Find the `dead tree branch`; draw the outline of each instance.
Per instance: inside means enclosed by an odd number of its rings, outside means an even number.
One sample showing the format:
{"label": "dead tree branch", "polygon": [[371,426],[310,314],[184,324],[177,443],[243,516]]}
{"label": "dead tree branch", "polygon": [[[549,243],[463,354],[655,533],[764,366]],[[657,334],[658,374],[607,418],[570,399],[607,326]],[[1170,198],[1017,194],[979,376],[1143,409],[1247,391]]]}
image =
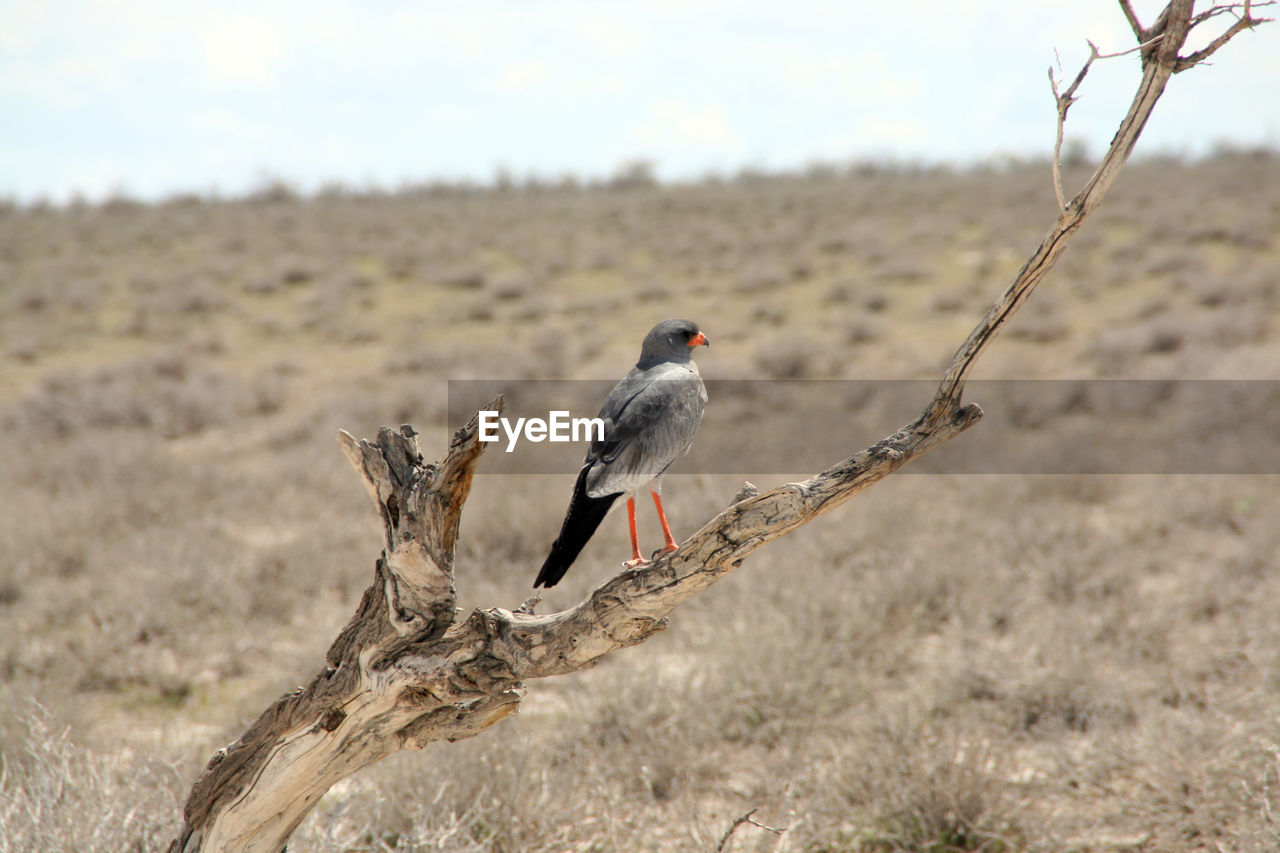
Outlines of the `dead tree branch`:
{"label": "dead tree branch", "polygon": [[[1080,191],[1061,208],[1059,216],[1011,284],[961,346],[945,372],[938,394],[959,398],[965,378],[974,360],[1012,312],[1016,311],[1061,256],[1072,236],[1113,185],[1171,77],[1191,58],[1179,56],[1193,27],[1193,0],[1171,0],[1151,28],[1141,28],[1128,3],[1120,3],[1136,32],[1144,72],[1132,101],[1098,167]],[[1088,62],[1064,95],[1073,99],[1075,87],[1097,55],[1095,47]],[[1246,9],[1245,19],[1254,27],[1263,20],[1249,17]],[[1060,99],[1059,108],[1060,119],[1066,113]]]}
{"label": "dead tree branch", "polygon": [[1057,107],[1057,129],[1052,161],[1052,173],[1055,192],[1060,212],[1066,213],[1066,206],[1061,177],[1061,150],[1067,113],[1071,105],[1077,100],[1075,93],[1083,81],[1095,60],[1120,57],[1144,49],[1158,41],[1160,37],[1156,36],[1150,40],[1127,50],[1102,55],[1094,42],[1087,40],[1090,50],[1090,55],[1068,88],[1063,92],[1058,91],[1059,79],[1054,76],[1053,66],[1049,68],[1048,74]]}
{"label": "dead tree branch", "polygon": [[1119,3],[1137,41],[1142,42],[1146,40],[1144,36],[1145,31],[1138,19],[1129,0],[1119,0]]}
{"label": "dead tree branch", "polygon": [[742,825],[749,824],[769,832],[775,835],[781,835],[788,830],[784,828],[773,827],[755,820],[754,816],[759,808],[755,808],[736,818],[723,834],[715,849],[715,853],[723,853],[734,832]]}
{"label": "dead tree branch", "polygon": [[1075,93],[1087,74],[1093,62],[1100,57],[1097,46],[1089,40],[1090,52],[1089,57],[1065,92],[1059,92],[1058,81],[1051,65],[1048,71],[1051,88],[1055,98],[1057,111],[1057,129],[1052,161],[1052,174],[1055,194],[1060,212],[1065,213],[1066,206],[1061,177],[1061,151],[1064,135],[1064,129],[1068,110],[1075,100]]}
{"label": "dead tree branch", "polygon": [[1234,24],[1214,39],[1205,47],[1186,56],[1180,56],[1174,71],[1178,73],[1205,61],[1230,40],[1243,31],[1252,29],[1259,25],[1274,20],[1269,18],[1257,18],[1252,15],[1253,6],[1274,6],[1274,0],[1255,4],[1247,0],[1242,4],[1217,5],[1195,17],[1190,25],[1193,28],[1220,14],[1227,13],[1235,14],[1236,9],[1242,10]]}
{"label": "dead tree branch", "polygon": [[[194,785],[184,809],[184,824],[169,853],[208,851],[280,852],[293,830],[334,782],[396,751],[470,737],[517,711],[526,680],[580,671],[616,649],[637,644],[663,628],[672,609],[740,566],[750,553],[825,513],[976,423],[982,414],[978,405],[961,403],[965,379],[977,358],[1054,264],[1078,227],[1110,189],[1172,74],[1209,56],[1221,43],[1185,57],[1178,55],[1193,24],[1191,0],[1173,0],[1150,30],[1142,28],[1126,2],[1121,3],[1143,51],[1143,77],[1105,157],[1083,189],[1065,205],[1034,254],[956,352],[934,396],[919,417],[892,434],[807,479],[756,494],[748,490],[668,556],[610,578],[576,606],[558,613],[536,616],[530,608],[478,610],[457,619],[453,567],[459,519],[483,445],[478,440],[478,417],[457,431],[441,464],[425,464],[412,428],[382,429],[373,443],[340,433],[342,450],[360,474],[384,524],[384,548],[354,616],[329,649],[325,669],[306,686],[281,697],[235,743],[217,752]],[[1221,41],[1258,22],[1245,5],[1243,16]],[[1085,70],[1060,98],[1072,99]]]}

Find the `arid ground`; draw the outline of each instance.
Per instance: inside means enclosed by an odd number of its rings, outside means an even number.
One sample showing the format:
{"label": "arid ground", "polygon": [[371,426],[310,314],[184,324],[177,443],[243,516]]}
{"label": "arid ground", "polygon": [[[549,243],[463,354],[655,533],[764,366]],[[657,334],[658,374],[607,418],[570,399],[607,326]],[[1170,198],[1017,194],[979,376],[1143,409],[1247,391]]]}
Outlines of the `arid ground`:
{"label": "arid ground", "polygon": [[[152,851],[168,844],[197,771],[279,694],[310,679],[371,578],[382,535],[372,507],[333,439],[340,428],[368,437],[381,425],[415,424],[429,458],[444,454],[449,378],[618,378],[633,364],[641,334],[668,316],[695,319],[714,342],[697,357],[707,379],[930,379],[942,366],[1057,216],[1047,164],[1014,163],[964,171],[866,166],[660,187],[638,179],[603,186],[419,187],[388,195],[334,190],[302,199],[278,185],[245,199],[0,208],[0,851]],[[744,823],[724,848],[737,851],[1277,850],[1280,840],[1280,475],[1177,472],[899,474],[750,558],[734,575],[675,612],[667,631],[584,674],[533,684],[519,714],[472,740],[400,755],[334,788],[297,832],[290,849],[324,851],[707,851],[746,812],[781,834]],[[977,370],[978,379],[1280,379],[1280,155],[1229,151],[1205,161],[1136,161]],[[463,607],[519,606],[558,527],[575,473],[479,476],[463,519],[456,579]],[[668,477],[664,497],[679,539],[724,507],[747,477],[763,487],[786,481],[770,455],[819,432],[846,435],[850,454],[901,425],[857,412],[819,422],[775,412],[742,469],[680,475],[715,438],[715,398],[693,454]],[[615,513],[539,611],[570,606],[628,555],[624,516]],[[1113,449],[1153,444],[1199,412],[1142,403],[1123,429],[1097,424]],[[642,535],[656,548],[657,522],[643,506]],[[1009,415],[988,404],[991,425]]]}

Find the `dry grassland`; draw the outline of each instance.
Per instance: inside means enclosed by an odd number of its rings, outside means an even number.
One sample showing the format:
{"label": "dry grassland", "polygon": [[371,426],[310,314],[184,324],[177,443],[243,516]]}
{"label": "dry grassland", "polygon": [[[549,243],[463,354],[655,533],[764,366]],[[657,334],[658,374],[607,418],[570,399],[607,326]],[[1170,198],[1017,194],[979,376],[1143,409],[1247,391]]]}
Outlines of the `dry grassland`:
{"label": "dry grassland", "polygon": [[[367,437],[381,424],[415,423],[431,458],[446,447],[446,380],[473,377],[619,377],[633,362],[639,336],[660,318],[694,318],[715,342],[698,360],[708,378],[927,378],[934,375],[1056,216],[1046,165],[968,171],[864,169],[665,187],[424,188],[380,197],[336,191],[301,200],[279,187],[250,199],[0,210],[0,755],[0,852],[162,850],[198,768],[278,694],[310,678],[371,577],[380,527],[333,440],[339,427]],[[900,475],[754,556],[735,575],[678,611],[666,632],[585,675],[532,684],[521,714],[474,740],[399,756],[334,788],[299,831],[290,849],[324,851],[711,851],[734,818],[750,810],[783,835],[743,824],[726,848],[737,851],[1276,850],[1280,845],[1280,481],[1276,476],[1010,476]],[[1135,162],[985,362],[980,378],[1280,378],[1280,156],[1229,153],[1201,163]],[[480,477],[464,517],[456,571],[463,607],[519,605],[557,528],[574,473]],[[670,476],[665,499],[679,538],[713,515],[767,459],[748,459],[737,476]],[[542,609],[565,607],[609,574],[627,549],[621,516],[612,517]],[[852,452],[898,424],[860,423],[856,413],[840,424],[790,423],[769,440],[793,443],[815,429],[845,429]]]}

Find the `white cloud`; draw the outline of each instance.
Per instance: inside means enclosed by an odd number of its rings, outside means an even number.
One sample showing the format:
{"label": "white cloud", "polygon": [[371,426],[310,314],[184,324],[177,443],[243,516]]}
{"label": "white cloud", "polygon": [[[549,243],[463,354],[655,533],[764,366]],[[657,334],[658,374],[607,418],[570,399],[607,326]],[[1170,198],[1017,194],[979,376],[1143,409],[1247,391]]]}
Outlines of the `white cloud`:
{"label": "white cloud", "polygon": [[508,91],[518,92],[527,90],[546,80],[549,73],[549,65],[545,62],[536,60],[509,64],[503,71],[501,79],[502,87]]}
{"label": "white cloud", "polygon": [[[860,157],[898,150],[922,157],[976,158],[1000,149],[1043,154],[1052,140],[1053,110],[1044,71],[1059,48],[1065,76],[1075,75],[1091,37],[1104,49],[1123,49],[1133,39],[1113,0],[1050,0],[1030,5],[983,0],[920,0],[907,23],[900,4],[837,3],[830,0],[653,0],[639,5],[585,0],[469,0],[468,4],[348,0],[194,3],[165,0],[64,0],[42,3],[0,0],[0,113],[12,118],[0,138],[0,158],[21,194],[59,193],[112,180],[137,188],[192,180],[185,166],[209,163],[198,184],[243,185],[259,163],[296,165],[305,180],[353,179],[374,166],[385,181],[443,171],[483,177],[500,161],[517,173],[604,170],[625,157],[658,159],[663,174],[692,174],[751,161],[787,168],[815,157]],[[1143,149],[1206,147],[1221,138],[1246,143],[1280,135],[1280,102],[1266,94],[1280,89],[1279,28],[1270,25],[1234,40],[1209,67],[1177,77],[1147,129]],[[1104,146],[1136,81],[1134,57],[1094,64],[1067,132]],[[1158,0],[1138,0],[1138,14],[1149,24]]]}
{"label": "white cloud", "polygon": [[[200,34],[206,81],[215,90],[246,87],[270,87],[275,84],[283,51],[282,36],[268,19],[258,15],[236,12],[222,12],[210,16],[203,23]],[[275,21],[276,28],[282,22]]]}
{"label": "white cloud", "polygon": [[604,55],[616,58],[633,58],[642,56],[650,45],[650,39],[646,28],[624,18],[596,14],[582,18],[578,26],[578,34],[584,44],[589,45]]}
{"label": "white cloud", "polygon": [[863,107],[898,103],[917,96],[923,88],[921,72],[907,65],[893,63],[877,49],[854,56],[809,56],[792,60],[787,67],[787,79],[789,84],[798,88],[822,89],[839,95],[844,103]]}
{"label": "white cloud", "polygon": [[190,111],[186,117],[186,123],[189,129],[200,135],[232,136],[242,138],[253,133],[253,125],[240,114],[227,108],[207,108]]}
{"label": "white cloud", "polygon": [[728,125],[720,109],[713,106],[693,107],[676,99],[654,103],[649,109],[647,117],[631,134],[631,141],[645,149],[665,150],[688,147],[724,153],[736,152],[741,149],[741,142]]}
{"label": "white cloud", "polygon": [[866,118],[859,125],[859,139],[862,145],[875,149],[883,149],[890,152],[898,149],[919,150],[927,140],[928,131],[922,123],[911,120],[898,120],[878,118]]}

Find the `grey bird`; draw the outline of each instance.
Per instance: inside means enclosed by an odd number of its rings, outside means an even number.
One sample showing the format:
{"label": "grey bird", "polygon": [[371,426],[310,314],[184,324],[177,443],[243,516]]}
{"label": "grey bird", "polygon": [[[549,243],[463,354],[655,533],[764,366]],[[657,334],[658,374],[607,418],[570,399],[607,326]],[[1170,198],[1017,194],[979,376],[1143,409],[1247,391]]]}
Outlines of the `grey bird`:
{"label": "grey bird", "polygon": [[661,554],[677,551],[660,499],[662,476],[677,458],[687,453],[701,421],[708,396],[691,353],[694,347],[711,343],[692,321],[674,319],[657,324],[644,338],[639,359],[634,368],[610,391],[598,415],[605,424],[603,439],[594,439],[580,469],[562,528],[536,578],[534,587],[552,587],[563,577],[619,496],[625,495],[633,557],[622,565],[632,568],[647,563],[639,548],[635,516],[635,494],[648,487],[652,495],[666,540]]}

